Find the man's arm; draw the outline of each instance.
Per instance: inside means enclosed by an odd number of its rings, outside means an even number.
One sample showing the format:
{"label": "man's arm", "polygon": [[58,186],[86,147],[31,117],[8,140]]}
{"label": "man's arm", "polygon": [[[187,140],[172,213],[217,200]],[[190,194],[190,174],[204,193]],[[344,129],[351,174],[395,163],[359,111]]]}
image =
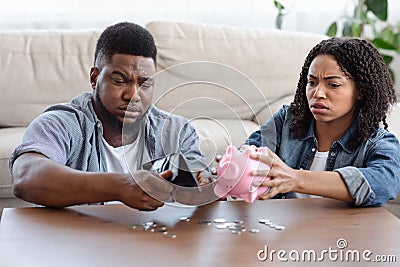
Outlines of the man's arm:
{"label": "man's arm", "polygon": [[169,198],[170,186],[165,181],[147,171],[139,171],[133,174],[136,180],[135,181],[130,174],[104,173],[86,172],[78,171],[68,167],[59,164],[38,153],[25,153],[18,157],[13,164],[14,194],[18,197],[24,200],[41,205],[52,207],[64,207],[73,205],[111,201],[120,201],[133,208],[141,210],[154,210],[163,205],[163,202],[155,199],[142,190],[136,182],[140,178],[142,186],[147,184],[149,190],[156,190],[165,192],[165,199]]}

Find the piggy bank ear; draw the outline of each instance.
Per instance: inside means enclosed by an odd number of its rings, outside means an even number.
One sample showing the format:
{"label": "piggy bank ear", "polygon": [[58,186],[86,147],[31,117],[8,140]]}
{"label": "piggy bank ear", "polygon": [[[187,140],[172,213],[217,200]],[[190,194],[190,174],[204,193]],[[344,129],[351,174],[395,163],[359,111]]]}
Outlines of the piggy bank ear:
{"label": "piggy bank ear", "polygon": [[219,167],[222,168],[222,165],[226,162],[230,162],[233,153],[236,149],[233,145],[229,145],[226,150],[226,151],[221,157],[219,160]]}
{"label": "piggy bank ear", "polygon": [[252,148],[248,145],[243,145],[240,147],[240,151],[244,152],[249,150]]}
{"label": "piggy bank ear", "polygon": [[235,153],[235,152],[239,150],[235,147],[237,146],[231,145],[229,145],[226,150],[225,154],[227,155],[231,155]]}

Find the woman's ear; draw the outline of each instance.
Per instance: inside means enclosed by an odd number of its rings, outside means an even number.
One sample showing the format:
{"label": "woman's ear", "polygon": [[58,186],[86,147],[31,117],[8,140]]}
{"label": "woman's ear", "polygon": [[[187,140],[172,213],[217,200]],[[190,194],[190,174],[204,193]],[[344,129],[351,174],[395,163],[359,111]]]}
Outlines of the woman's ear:
{"label": "woman's ear", "polygon": [[356,90],[356,96],[357,94],[356,99],[357,100],[361,100],[362,99],[361,92],[360,90]]}
{"label": "woman's ear", "polygon": [[91,86],[93,90],[96,88],[97,80],[99,74],[99,70],[95,67],[92,67],[90,70],[90,80]]}

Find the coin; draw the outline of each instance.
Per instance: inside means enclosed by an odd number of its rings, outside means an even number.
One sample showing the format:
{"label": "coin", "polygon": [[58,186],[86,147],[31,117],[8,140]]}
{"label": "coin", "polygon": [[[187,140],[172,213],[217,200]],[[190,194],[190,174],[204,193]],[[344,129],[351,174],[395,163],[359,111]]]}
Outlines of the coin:
{"label": "coin", "polygon": [[225,223],[221,223],[223,224],[217,224],[216,227],[218,229],[225,229],[229,226]]}
{"label": "coin", "polygon": [[247,229],[242,225],[235,224],[233,225],[229,225],[228,228],[229,230],[233,230],[244,231]]}
{"label": "coin", "polygon": [[241,234],[242,232],[243,231],[232,230],[231,233],[234,234]]}
{"label": "coin", "polygon": [[158,227],[160,228],[156,229],[158,233],[166,233],[167,231],[167,227],[163,226],[164,227]]}
{"label": "coin", "polygon": [[143,229],[143,225],[142,224],[138,225],[140,224],[133,224],[135,225],[130,225],[127,227],[134,229],[139,229],[137,228],[142,229]]}
{"label": "coin", "polygon": [[186,217],[187,216],[182,216],[181,218],[180,216],[180,221],[190,221],[190,218]]}
{"label": "coin", "polygon": [[258,222],[262,224],[265,224],[270,222],[270,220],[268,219],[259,219]]}
{"label": "coin", "polygon": [[178,236],[175,234],[168,233],[164,235],[166,236],[165,237],[171,238],[175,238]]}
{"label": "coin", "polygon": [[212,223],[212,221],[208,220],[202,220],[204,221],[200,221],[199,224],[206,225],[211,225]]}

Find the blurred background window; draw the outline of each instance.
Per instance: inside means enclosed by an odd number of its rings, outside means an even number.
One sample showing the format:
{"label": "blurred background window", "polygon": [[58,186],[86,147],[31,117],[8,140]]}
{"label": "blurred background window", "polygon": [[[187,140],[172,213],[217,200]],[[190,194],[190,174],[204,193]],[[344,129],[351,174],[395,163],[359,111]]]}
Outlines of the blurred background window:
{"label": "blurred background window", "polygon": [[[125,0],[115,0],[111,1],[99,0],[14,0],[0,2],[0,29],[102,29],[106,26],[121,21],[132,21],[144,25],[151,20],[162,20],[185,21],[219,24],[240,27],[275,28],[275,21],[278,11],[273,0],[252,0],[248,1],[238,0]],[[331,23],[346,14],[351,14],[357,2],[356,0],[337,0],[333,2],[317,0],[279,0],[285,7],[282,23],[282,29],[320,33],[325,33]],[[400,0],[388,0],[388,20],[397,23],[400,19]]]}

